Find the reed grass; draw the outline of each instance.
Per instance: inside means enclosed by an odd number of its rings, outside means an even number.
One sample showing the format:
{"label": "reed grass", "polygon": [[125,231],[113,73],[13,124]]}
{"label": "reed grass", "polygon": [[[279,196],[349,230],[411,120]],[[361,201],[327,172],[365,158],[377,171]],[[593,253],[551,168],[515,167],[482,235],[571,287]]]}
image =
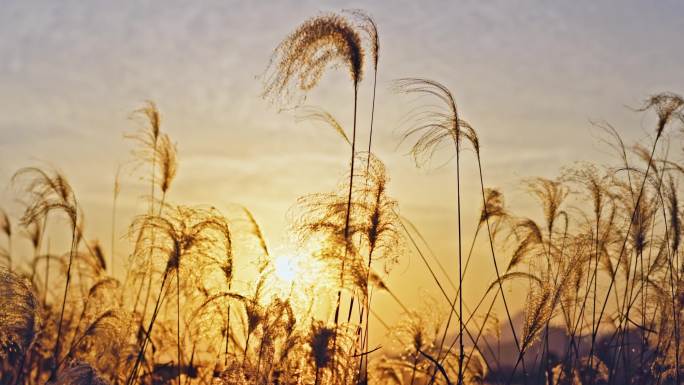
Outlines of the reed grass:
{"label": "reed grass", "polygon": [[[280,290],[276,272],[278,255],[253,213],[244,207],[226,216],[213,206],[188,206],[175,201],[172,192],[180,162],[176,144],[162,128],[161,112],[151,100],[131,114],[140,129],[124,136],[134,141],[130,171],[145,182],[146,205],[128,227],[128,248],[115,248],[119,194],[141,193],[121,188],[128,180],[117,171],[112,195],[110,255],[86,229],[86,217],[65,174],[50,168],[26,167],[11,177],[24,212],[17,218],[0,209],[0,383],[13,385],[56,384],[302,385],[393,384],[397,385],[482,384],[681,384],[681,314],[684,298],[682,249],[681,150],[670,145],[684,127],[684,99],[673,93],[656,94],[632,111],[654,121],[653,138],[628,147],[617,128],[601,122],[602,142],[615,152],[615,164],[578,163],[562,170],[558,178],[530,178],[519,182],[536,206],[532,216],[520,216],[505,202],[503,189],[487,187],[484,177],[487,163],[477,131],[461,115],[452,92],[440,82],[418,78],[398,79],[393,88],[428,102],[410,111],[402,141],[414,141],[410,151],[417,166],[428,167],[444,144],[455,154],[456,226],[454,233],[458,274],[447,271],[425,236],[401,213],[388,168],[376,154],[378,122],[375,112],[380,42],[375,20],[362,10],[349,10],[336,14],[324,14],[305,21],[278,45],[264,76],[264,96],[279,104],[302,101],[332,66],[345,69],[353,85],[352,126],[350,131],[323,108],[297,106],[298,119],[323,123],[350,145],[349,169],[330,191],[303,195],[291,209],[290,226],[304,265],[286,291]],[[409,307],[391,276],[398,262],[414,251],[427,271],[437,298],[421,293],[421,305]],[[373,72],[367,151],[357,151],[359,94],[366,56]],[[462,198],[472,188],[481,208],[473,218],[466,218]],[[487,274],[493,278],[482,294],[464,283],[466,276]],[[385,295],[402,313],[390,322],[375,298]],[[381,346],[370,346],[371,321],[388,329]],[[491,271],[474,271],[473,260],[492,258]],[[324,303],[327,289],[331,298],[329,313],[319,317],[313,308]],[[470,165],[478,177],[473,187],[462,175]],[[350,296],[348,317],[340,316],[342,296]],[[511,294],[525,299],[522,309],[512,308]],[[462,226],[473,223],[472,240],[464,239]],[[467,164],[464,150],[472,150],[476,164]],[[68,235],[66,247],[50,242]],[[125,269],[120,278],[115,267]]]}

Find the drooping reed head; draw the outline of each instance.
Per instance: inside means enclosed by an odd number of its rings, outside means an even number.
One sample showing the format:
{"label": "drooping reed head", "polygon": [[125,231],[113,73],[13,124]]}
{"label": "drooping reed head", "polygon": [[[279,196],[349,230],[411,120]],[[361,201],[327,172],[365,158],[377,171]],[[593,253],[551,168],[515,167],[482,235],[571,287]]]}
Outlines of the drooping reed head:
{"label": "drooping reed head", "polygon": [[225,226],[220,226],[223,228],[224,246],[225,250],[223,257],[220,261],[219,265],[225,279],[225,283],[230,286],[233,279],[234,269],[234,257],[233,248],[232,233],[226,221]]}
{"label": "drooping reed head", "polygon": [[368,279],[368,284],[380,290],[389,291],[389,288],[384,281],[378,274],[371,270]]}
{"label": "drooping reed head", "polygon": [[610,175],[606,174],[602,175],[597,167],[593,164],[585,163],[575,168],[567,169],[563,178],[569,182],[578,184],[591,199],[593,204],[593,211],[596,218],[600,217],[605,204],[612,200],[610,189],[609,179]]}
{"label": "drooping reed head", "polygon": [[296,117],[298,121],[308,120],[321,122],[327,125],[335,131],[351,146],[351,143],[344,129],[337,119],[328,112],[321,108],[313,106],[302,106],[297,108],[298,113]]}
{"label": "drooping reed head", "polygon": [[5,211],[1,209],[0,210],[0,231],[2,231],[9,239],[12,235],[12,230],[11,223],[9,217]]}
{"label": "drooping reed head", "polygon": [[379,51],[380,47],[379,42],[379,37],[376,23],[370,15],[361,9],[351,9],[343,11],[349,14],[358,25],[359,29],[367,35],[370,48],[370,51],[373,61],[374,70],[377,70],[379,58]]}
{"label": "drooping reed head", "polygon": [[[360,208],[360,203],[356,200],[352,201],[352,211],[351,222],[348,227],[348,231],[345,232],[345,220],[347,209],[347,197],[340,192],[310,194],[299,198],[295,210],[296,219],[293,228],[303,243],[316,236],[323,236],[332,244],[346,245],[350,247],[354,246],[349,240],[363,230],[363,225],[359,223],[361,218],[356,213]],[[339,190],[344,191],[344,185],[340,185]]]}
{"label": "drooping reed head", "polygon": [[274,51],[267,74],[263,95],[287,99],[295,89],[306,92],[315,87],[326,69],[330,64],[341,63],[347,70],[356,89],[362,78],[364,52],[359,35],[346,18],[336,14],[327,14],[307,20],[285,39],[280,44]]}
{"label": "drooping reed head", "polygon": [[189,259],[196,264],[193,270],[200,271],[203,264],[209,263],[218,258],[213,254],[222,253],[224,257],[228,252],[222,248],[230,243],[225,240],[229,235],[228,224],[224,217],[214,210],[208,209],[178,206],[166,208],[161,215],[148,214],[138,217],[131,226],[131,235],[136,234],[138,241],[135,251],[136,256],[147,259],[149,255],[160,255],[166,261],[165,273],[178,272],[182,260]]}
{"label": "drooping reed head", "polygon": [[493,188],[486,188],[484,192],[485,198],[479,221],[480,225],[486,221],[491,218],[500,217],[507,217],[508,214],[505,208],[504,197],[500,190]]}
{"label": "drooping reed head", "polygon": [[366,162],[368,166],[362,178],[358,178],[356,189],[359,202],[357,217],[359,217],[362,228],[362,237],[368,244],[369,254],[372,254],[373,260],[382,259],[385,263],[386,272],[396,260],[401,252],[402,240],[400,229],[401,225],[400,218],[398,214],[398,202],[389,195],[387,189],[389,178],[384,163],[378,158],[372,154],[364,152],[357,156],[361,162]]}
{"label": "drooping reed head", "polygon": [[106,260],[103,249],[100,242],[96,240],[91,247],[93,256],[95,260],[98,272],[102,273],[106,271],[107,267]]}
{"label": "drooping reed head", "polygon": [[64,176],[60,172],[53,170],[51,173],[35,167],[20,168],[12,177],[12,182],[18,184],[23,182],[24,191],[31,198],[26,202],[26,207],[20,222],[25,226],[33,222],[43,220],[51,211],[60,211],[66,214],[70,220],[73,227],[76,228],[78,220],[77,204],[75,195],[70,185]]}
{"label": "drooping reed head", "polygon": [[156,105],[152,100],[146,101],[144,106],[138,109],[133,112],[134,115],[140,115],[146,117],[148,122],[149,138],[156,142],[157,138],[159,137],[160,131],[160,115],[158,109]]}
{"label": "drooping reed head", "polygon": [[454,142],[457,153],[460,149],[463,138],[471,142],[475,150],[479,155],[479,141],[475,132],[468,123],[460,119],[456,103],[452,94],[447,87],[433,80],[417,78],[403,78],[395,81],[394,85],[395,91],[411,95],[424,96],[434,98],[440,103],[436,105],[429,104],[413,110],[406,119],[410,122],[408,129],[404,133],[402,142],[412,137],[419,136],[411,151],[411,153],[418,166],[425,166],[444,143],[446,139]]}
{"label": "drooping reed head", "polygon": [[680,215],[680,207],[678,195],[677,185],[674,179],[670,176],[668,186],[665,193],[667,201],[670,225],[671,229],[671,249],[674,255],[678,252],[681,243],[682,229],[682,225]]}
{"label": "drooping reed head", "polygon": [[552,318],[554,307],[554,286],[549,282],[543,282],[539,285],[533,285],[528,292],[527,299],[524,310],[523,344],[523,348],[530,345],[538,336],[546,322]]}
{"label": "drooping reed head", "polygon": [[546,223],[548,232],[551,233],[553,230],[555,222],[561,212],[561,206],[568,195],[568,190],[561,181],[542,178],[534,178],[534,179],[527,181],[526,184],[529,190],[539,201],[542,205],[544,216]]}
{"label": "drooping reed head", "polygon": [[41,242],[42,226],[40,221],[35,220],[25,226],[25,233],[27,237],[30,241],[34,249],[37,250]]}
{"label": "drooping reed head", "polygon": [[390,331],[393,336],[402,344],[404,349],[412,353],[429,349],[436,339],[443,322],[443,316],[438,310],[437,304],[431,298],[427,297],[422,309],[409,311],[400,318],[396,325],[392,327]]}
{"label": "drooping reed head", "polygon": [[161,175],[158,182],[161,190],[164,194],[167,192],[176,174],[178,165],[177,158],[177,152],[176,145],[172,143],[170,137],[166,134],[162,134],[160,137],[158,146],[156,147],[157,157],[159,164]]}
{"label": "drooping reed head", "polygon": [[625,207],[632,212],[631,219],[633,224],[629,228],[629,240],[636,253],[640,255],[646,248],[649,242],[649,233],[654,219],[654,215],[657,211],[657,204],[654,200],[645,195],[636,202],[636,207],[631,198],[623,198]]}
{"label": "drooping reed head", "polygon": [[672,121],[677,120],[681,123],[684,123],[684,99],[679,95],[673,93],[665,92],[654,95],[647,99],[644,105],[640,110],[643,111],[653,108],[658,116],[657,131],[657,136],[659,137],[667,124]]}
{"label": "drooping reed head", "polygon": [[506,271],[510,271],[515,267],[523,262],[527,257],[536,252],[537,247],[543,243],[542,231],[535,221],[529,218],[525,218],[516,222],[513,228],[512,235],[513,235],[520,240],[513,252]]}
{"label": "drooping reed head", "polygon": [[132,112],[130,119],[136,122],[139,126],[135,132],[123,134],[125,138],[133,140],[137,145],[131,152],[136,162],[135,166],[136,168],[143,164],[150,163],[154,164],[160,154],[157,147],[161,134],[161,127],[160,129],[161,120],[159,111],[155,103],[151,101],[146,101],[142,107]]}

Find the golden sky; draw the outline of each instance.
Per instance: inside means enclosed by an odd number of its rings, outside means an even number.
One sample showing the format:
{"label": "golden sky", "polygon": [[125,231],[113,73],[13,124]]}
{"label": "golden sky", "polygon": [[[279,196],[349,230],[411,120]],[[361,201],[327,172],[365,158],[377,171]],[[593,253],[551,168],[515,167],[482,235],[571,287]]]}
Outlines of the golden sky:
{"label": "golden sky", "polygon": [[[648,136],[642,116],[628,109],[654,92],[683,90],[681,71],[684,53],[679,47],[684,25],[684,6],[678,1],[634,2],[449,1],[349,2],[286,1],[268,2],[211,1],[192,3],[178,1],[110,2],[41,2],[3,1],[0,23],[0,182],[4,186],[19,167],[46,163],[58,167],[69,177],[85,210],[87,235],[109,245],[112,186],[117,165],[123,165],[118,233],[124,258],[126,223],[145,206],[143,182],[127,168],[132,144],[122,138],[137,127],[127,116],[147,99],[156,101],[162,115],[162,128],[178,143],[180,167],[168,200],[185,204],[210,204],[224,210],[236,202],[251,209],[274,249],[287,244],[287,213],[300,195],[331,190],[346,171],[348,148],[332,131],[307,123],[297,123],[291,113],[281,112],[260,97],[261,76],[276,45],[303,20],[324,11],[361,7],[376,18],[381,44],[374,144],[376,153],[386,162],[391,177],[390,192],[399,201],[401,212],[419,227],[444,265],[455,274],[456,190],[453,162],[430,170],[416,170],[405,145],[399,146],[402,116],[413,104],[390,91],[391,79],[413,76],[436,79],[451,88],[463,116],[480,133],[486,185],[501,187],[514,213],[537,215],[517,182],[529,176],[556,176],[560,167],[576,161],[608,159],[590,122],[608,120],[629,140]],[[306,102],[326,108],[348,128],[351,122],[352,88],[344,71],[328,71]],[[439,297],[421,261],[409,251],[388,280],[407,305],[420,306],[423,292]],[[464,239],[470,241],[479,206],[474,157],[467,153],[464,166]],[[494,274],[483,243],[466,283],[469,303],[478,298]],[[366,80],[360,88],[360,147],[365,147],[372,81]],[[0,204],[16,216],[20,211],[13,189],[0,188]],[[379,294],[376,299],[391,317],[401,309]]]}

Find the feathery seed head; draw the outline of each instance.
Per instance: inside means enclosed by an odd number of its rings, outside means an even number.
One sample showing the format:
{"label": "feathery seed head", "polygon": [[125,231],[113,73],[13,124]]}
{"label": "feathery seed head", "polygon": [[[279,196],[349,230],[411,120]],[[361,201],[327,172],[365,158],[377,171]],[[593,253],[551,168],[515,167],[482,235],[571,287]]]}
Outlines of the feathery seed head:
{"label": "feathery seed head", "polygon": [[296,82],[296,87],[305,93],[315,87],[328,66],[333,63],[340,62],[347,67],[355,88],[361,80],[363,64],[364,53],[360,38],[354,28],[344,17],[334,14],[328,14],[309,19],[302,24],[277,47],[271,59],[263,95],[276,98],[287,99],[292,95],[292,83]]}
{"label": "feathery seed head", "polygon": [[440,148],[445,140],[453,141],[457,152],[461,150],[461,142],[464,137],[469,141],[479,155],[479,140],[474,130],[468,123],[461,119],[453,96],[447,87],[433,80],[414,78],[405,78],[394,81],[394,87],[397,92],[435,98],[439,101],[440,105],[427,105],[411,113],[408,117],[411,126],[405,131],[402,141],[414,136],[420,136],[410,151],[418,167],[426,165]]}
{"label": "feathery seed head", "polygon": [[658,116],[657,131],[657,136],[659,137],[667,124],[673,120],[677,120],[681,123],[684,123],[684,99],[679,95],[673,93],[666,92],[654,95],[647,99],[640,111],[644,111],[653,107]]}
{"label": "feathery seed head", "polygon": [[361,9],[352,9],[343,11],[350,15],[357,24],[361,31],[363,31],[367,36],[370,47],[371,57],[372,55],[374,69],[377,71],[379,56],[379,47],[380,49],[378,32],[376,23],[370,15]]}

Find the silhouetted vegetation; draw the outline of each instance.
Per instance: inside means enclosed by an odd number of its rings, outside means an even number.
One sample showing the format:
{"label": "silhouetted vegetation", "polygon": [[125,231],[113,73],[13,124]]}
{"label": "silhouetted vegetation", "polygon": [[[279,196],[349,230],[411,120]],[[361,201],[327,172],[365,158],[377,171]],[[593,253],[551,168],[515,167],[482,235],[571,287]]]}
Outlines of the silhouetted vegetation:
{"label": "silhouetted vegetation", "polygon": [[[378,29],[372,18],[360,9],[310,18],[277,46],[264,77],[264,96],[278,105],[301,102],[331,66],[346,69],[353,84],[349,108],[354,121],[350,133],[324,109],[298,106],[298,118],[326,123],[342,137],[341,146],[350,146],[349,172],[331,191],[306,194],[293,205],[291,226],[303,264],[298,271],[334,289],[334,313],[319,319],[312,310],[317,300],[313,287],[305,287],[306,297],[278,288],[278,262],[252,213],[245,208],[228,217],[213,206],[188,206],[168,200],[180,162],[175,144],[163,127],[162,115],[151,101],[130,116],[140,127],[131,134],[133,172],[145,179],[147,208],[128,226],[129,249],[125,260],[112,248],[109,256],[85,228],[79,197],[62,171],[32,167],[17,170],[11,181],[23,205],[23,214],[15,219],[0,209],[0,379],[1,384],[298,384],[395,384],[400,385],[465,384],[679,384],[682,374],[681,316],[684,305],[684,260],[681,247],[683,211],[679,202],[679,179],[684,171],[669,143],[684,128],[684,99],[670,92],[651,96],[635,111],[656,118],[649,141],[627,146],[616,129],[607,124],[599,125],[617,160],[615,165],[580,163],[564,169],[556,179],[534,178],[521,182],[539,204],[541,221],[516,215],[505,203],[503,191],[485,185],[486,162],[475,127],[462,118],[455,94],[438,81],[409,77],[394,81],[396,93],[417,96],[429,103],[411,110],[402,140],[412,144],[411,152],[418,167],[429,166],[434,153],[445,147],[453,152],[456,164],[457,252],[458,271],[446,272],[415,225],[399,214],[399,202],[390,195],[390,171],[372,151],[379,46]],[[417,252],[439,291],[415,309],[409,309],[386,282],[394,264],[409,250]],[[367,55],[373,72],[367,151],[357,151],[358,95]],[[490,259],[496,276],[485,292],[473,294],[464,282],[472,258]],[[472,240],[463,236],[462,190],[473,189],[481,200]],[[373,295],[389,295],[404,311],[399,319],[386,323],[373,307]],[[399,353],[369,346],[369,323],[378,322],[387,329],[387,338],[403,347]],[[526,297],[521,313],[508,303],[511,284]],[[111,221],[114,232],[120,186],[118,171],[113,188]],[[45,240],[68,234],[69,248],[55,251]],[[465,185],[461,172],[470,166],[480,176],[478,185]],[[477,239],[486,238],[488,256],[477,255],[474,245]],[[238,260],[253,262],[257,273],[236,270]],[[465,147],[475,154],[476,164],[465,163],[461,155]],[[464,292],[480,299],[474,308],[464,301]],[[112,263],[127,267],[123,276],[114,275]],[[252,283],[237,290],[235,277]],[[27,255],[15,245],[22,242],[32,251]],[[506,312],[502,317],[492,310],[499,303]],[[440,280],[434,270],[439,269],[452,279]],[[449,285],[457,296],[446,294]]]}

